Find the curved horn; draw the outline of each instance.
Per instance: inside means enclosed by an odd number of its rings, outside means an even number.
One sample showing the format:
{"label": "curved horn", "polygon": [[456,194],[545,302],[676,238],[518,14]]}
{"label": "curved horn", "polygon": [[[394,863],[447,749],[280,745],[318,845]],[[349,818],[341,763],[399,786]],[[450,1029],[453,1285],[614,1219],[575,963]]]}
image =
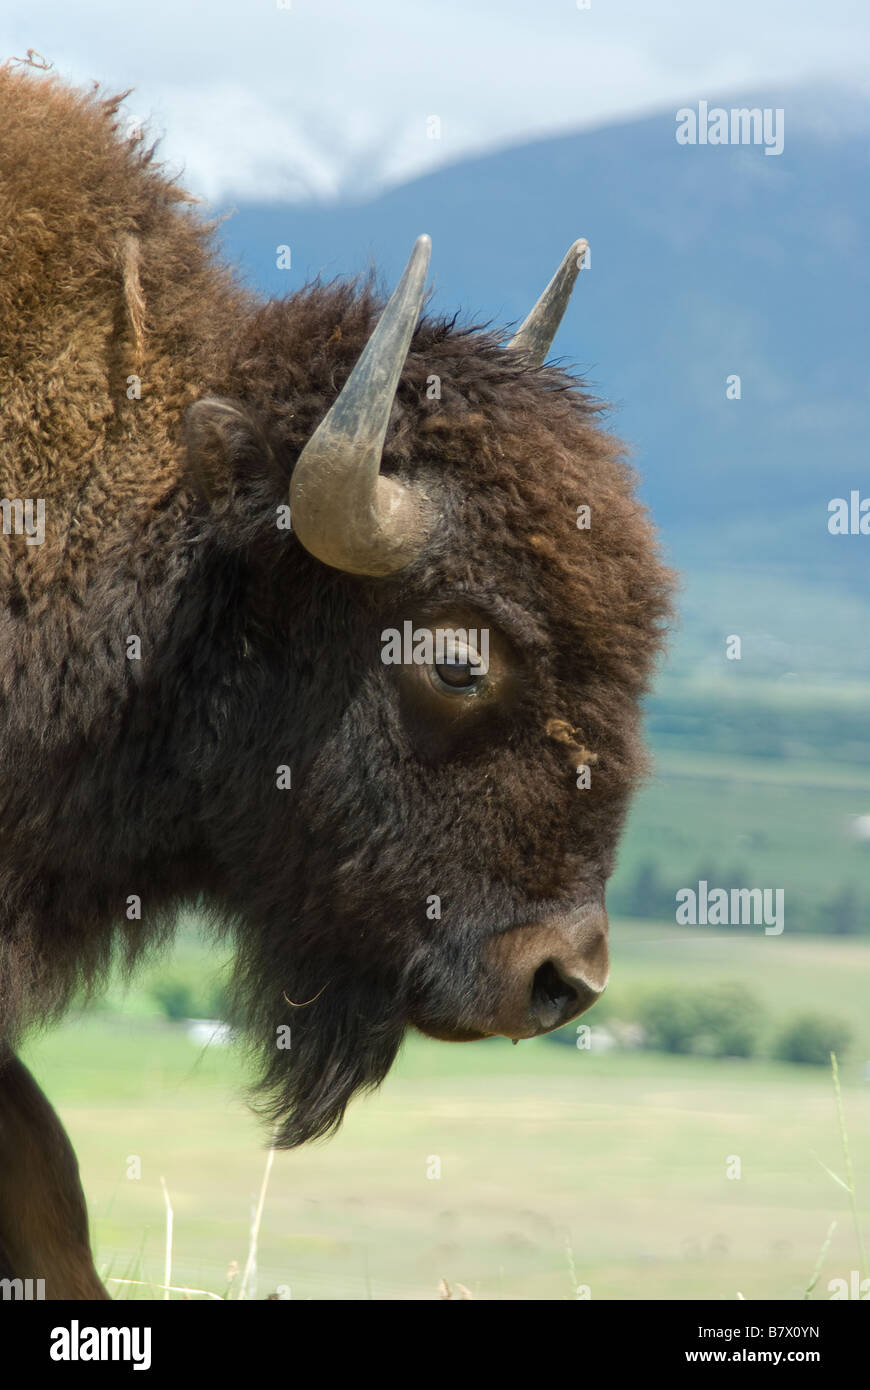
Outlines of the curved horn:
{"label": "curved horn", "polygon": [[401,278],[342,391],[300,454],[289,485],[292,526],[303,546],[322,562],[349,573],[382,576],[403,568],[421,549],[425,530],[420,497],[394,479],[380,476],[381,456],[397,385],[422,304],[431,243],[429,236],[419,236]]}
{"label": "curved horn", "polygon": [[545,360],[561,322],[584,257],[588,249],[588,242],[584,239],[579,239],[569,248],[558,269],[533,308],[508,345],[510,350],[520,352],[535,366],[541,366]]}

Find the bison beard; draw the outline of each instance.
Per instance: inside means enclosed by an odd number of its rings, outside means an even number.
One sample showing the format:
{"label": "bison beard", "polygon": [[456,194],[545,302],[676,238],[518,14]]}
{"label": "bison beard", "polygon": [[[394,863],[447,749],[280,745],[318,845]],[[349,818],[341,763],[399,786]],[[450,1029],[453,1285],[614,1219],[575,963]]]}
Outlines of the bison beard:
{"label": "bison beard", "polygon": [[[265,1003],[274,997],[275,967],[267,937],[238,955],[242,968],[233,987],[235,1020],[250,1039],[260,1077],[255,1098],[256,1109],[272,1124],[275,1144],[284,1149],[327,1136],[339,1127],[350,1099],[358,1092],[377,1087],[386,1076],[400,1047],[407,1021],[399,979],[391,980],[389,971],[360,972],[339,961],[324,962],[318,971],[313,962],[300,962],[292,974],[294,997],[283,991],[284,1015]],[[286,1022],[276,1026],[276,1016],[282,1016]]]}
{"label": "bison beard", "polygon": [[[310,285],[279,301],[263,301],[242,288],[214,254],[211,228],[183,205],[191,200],[119,126],[119,99],[72,91],[56,80],[0,67],[0,491],[9,500],[44,499],[45,536],[0,535],[0,1046],[62,1012],[80,989],[95,990],[118,951],[129,967],[170,938],[180,905],[201,907],[236,946],[232,1011],[260,1069],[258,1104],[285,1148],[331,1133],[354,1094],[382,1081],[411,1025],[440,1037],[532,1036],[585,1009],[607,984],[605,890],[630,796],[644,770],[639,709],[661,647],[673,585],[619,442],[602,428],[603,407],[572,375],[543,363],[583,255],[576,242],[515,337],[420,315],[429,246],[422,237],[386,306],[371,282]],[[83,1201],[68,1143],[53,1112],[18,1063],[0,1074],[0,1168],[15,1164],[13,1136],[26,1115],[35,1149],[55,1158],[40,1173],[46,1201],[72,1213],[68,1292],[96,1285],[82,1233]],[[405,625],[490,633],[487,675],[466,689],[432,668],[383,664],[380,633]],[[0,1261],[11,1262],[10,1213],[0,1206]],[[15,1258],[18,1274],[42,1248],[37,1231]],[[279,767],[292,768],[292,788],[275,783]],[[291,502],[293,530],[277,523]]]}

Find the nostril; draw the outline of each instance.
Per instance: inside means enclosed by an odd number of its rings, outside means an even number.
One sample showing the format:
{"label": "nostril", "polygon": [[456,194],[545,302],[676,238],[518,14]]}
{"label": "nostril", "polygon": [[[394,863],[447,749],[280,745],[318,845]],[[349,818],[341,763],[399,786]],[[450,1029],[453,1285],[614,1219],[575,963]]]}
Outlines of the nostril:
{"label": "nostril", "polygon": [[578,976],[564,974],[562,969],[552,960],[547,960],[535,973],[531,987],[530,1011],[540,1024],[542,1031],[551,1030],[583,1013],[595,1003],[602,991]]}
{"label": "nostril", "polygon": [[559,1019],[570,1017],[569,1010],[579,1001],[576,989],[565,979],[552,961],[547,961],[536,971],[533,981],[531,995],[531,1009],[545,1027],[552,1027]]}

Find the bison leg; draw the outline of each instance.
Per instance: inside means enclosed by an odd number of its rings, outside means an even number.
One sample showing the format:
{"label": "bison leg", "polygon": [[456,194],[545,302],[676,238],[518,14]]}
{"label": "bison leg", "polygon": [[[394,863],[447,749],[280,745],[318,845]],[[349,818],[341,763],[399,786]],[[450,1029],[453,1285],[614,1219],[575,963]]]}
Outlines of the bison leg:
{"label": "bison leg", "polygon": [[87,1212],[74,1151],[59,1118],[25,1066],[8,1051],[0,1052],[0,1278],[27,1280],[44,1280],[45,1299],[105,1299],[109,1297],[95,1270],[90,1249]]}

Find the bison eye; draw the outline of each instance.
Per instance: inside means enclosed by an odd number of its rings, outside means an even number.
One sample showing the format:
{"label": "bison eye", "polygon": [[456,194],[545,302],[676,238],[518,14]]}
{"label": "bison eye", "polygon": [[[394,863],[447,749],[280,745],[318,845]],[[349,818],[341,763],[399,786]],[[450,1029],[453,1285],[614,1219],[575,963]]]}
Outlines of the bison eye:
{"label": "bison eye", "polygon": [[471,647],[463,643],[455,643],[449,645],[444,654],[444,662],[437,662],[429,668],[430,679],[434,687],[442,693],[467,695],[475,691],[485,678],[486,668],[477,652]]}
{"label": "bison eye", "polygon": [[481,678],[478,672],[474,671],[468,663],[435,665],[431,669],[431,678],[436,688],[445,689],[452,693],[465,693],[473,689]]}

